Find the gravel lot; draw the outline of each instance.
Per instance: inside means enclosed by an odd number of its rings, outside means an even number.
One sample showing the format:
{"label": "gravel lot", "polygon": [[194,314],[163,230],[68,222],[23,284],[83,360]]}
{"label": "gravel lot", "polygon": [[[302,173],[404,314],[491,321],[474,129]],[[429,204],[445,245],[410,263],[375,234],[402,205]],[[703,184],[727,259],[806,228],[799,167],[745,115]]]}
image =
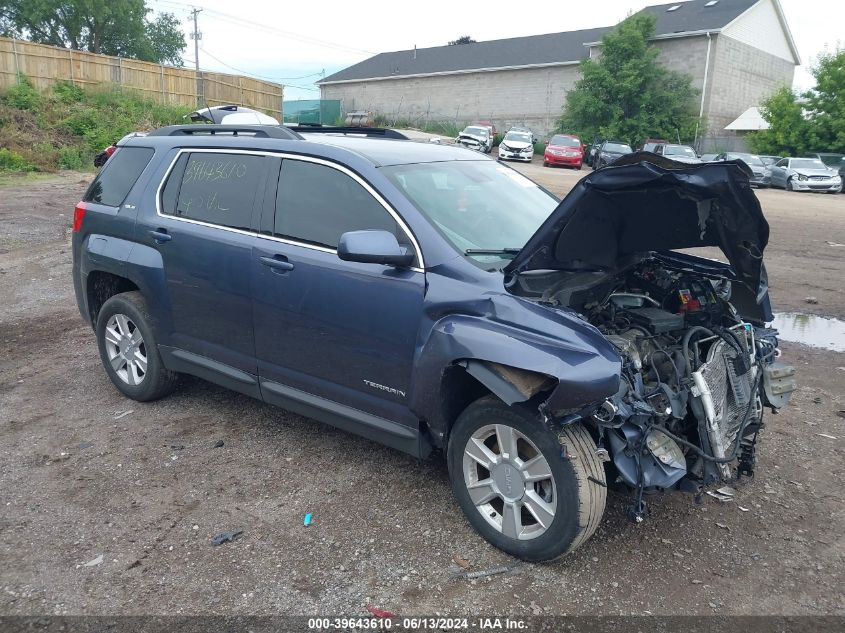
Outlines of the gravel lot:
{"label": "gravel lot", "polygon": [[[845,417],[845,355],[786,343],[785,356],[799,368],[801,386],[788,410],[770,420],[762,439],[756,479],[740,486],[733,504],[675,494],[650,497],[651,518],[639,526],[625,521],[622,496],[611,495],[605,520],[592,540],[575,554],[550,564],[521,564],[488,545],[469,528],[451,497],[444,464],[438,457],[422,463],[397,452],[197,380],[188,380],[172,398],[144,405],[121,398],[101,369],[93,336],[76,311],[70,276],[69,225],[88,176],[69,172],[54,177],[0,180],[0,503],[0,614],[366,614],[367,604],[406,614],[489,612],[501,614],[845,614],[843,565],[845,524]],[[765,191],[759,195],[773,229],[767,262],[776,309],[845,317],[845,197]],[[561,195],[585,172],[544,169],[536,162],[519,169]],[[474,580],[457,575],[456,555],[477,572],[504,565],[511,571]],[[211,537],[224,530],[244,530],[236,541],[212,548]],[[303,514],[313,513],[314,524],[303,527]],[[804,303],[811,294],[819,304]]]}

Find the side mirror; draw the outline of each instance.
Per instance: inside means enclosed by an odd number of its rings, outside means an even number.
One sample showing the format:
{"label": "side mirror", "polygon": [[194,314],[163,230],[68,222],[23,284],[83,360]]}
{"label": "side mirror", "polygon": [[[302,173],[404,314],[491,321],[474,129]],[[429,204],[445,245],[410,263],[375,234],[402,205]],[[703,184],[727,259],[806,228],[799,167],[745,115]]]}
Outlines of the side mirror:
{"label": "side mirror", "polygon": [[347,232],[341,235],[337,249],[338,256],[341,260],[365,263],[371,263],[402,267],[409,267],[414,262],[414,253],[407,248],[400,245],[395,235],[385,230],[361,230]]}

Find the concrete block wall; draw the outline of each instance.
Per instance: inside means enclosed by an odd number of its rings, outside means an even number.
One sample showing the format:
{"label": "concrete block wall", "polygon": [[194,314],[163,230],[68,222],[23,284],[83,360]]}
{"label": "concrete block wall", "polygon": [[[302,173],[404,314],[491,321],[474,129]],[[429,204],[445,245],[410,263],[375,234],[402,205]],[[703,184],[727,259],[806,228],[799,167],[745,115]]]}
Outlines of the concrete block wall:
{"label": "concrete block wall", "polygon": [[371,111],[397,120],[417,122],[434,121],[454,121],[460,124],[477,120],[492,120],[500,131],[514,124],[528,125],[537,135],[544,136],[552,130],[565,102],[565,96],[580,76],[577,65],[542,68],[459,74],[323,85],[321,92],[321,99],[342,99],[344,111],[361,110]]}
{"label": "concrete block wall", "polygon": [[[690,77],[692,85],[699,93],[699,100],[703,85],[708,45],[707,36],[702,36],[657,40],[655,44],[659,51],[658,60],[661,64],[670,70],[681,73]],[[714,54],[715,38],[711,45],[711,65]]]}
{"label": "concrete block wall", "polygon": [[[501,131],[514,124],[528,125],[538,136],[545,137],[552,131],[565,103],[566,93],[573,88],[580,75],[577,64],[556,67],[405,78],[324,85],[320,96],[324,99],[341,99],[345,111],[365,110],[384,115],[388,118],[420,124],[426,121],[454,121],[459,125],[476,120],[492,120]],[[724,128],[749,107],[757,105],[783,84],[792,85],[795,64],[720,34],[712,36],[704,112],[708,125],[707,136],[726,136]],[[705,74],[708,45],[707,35],[657,40],[660,61],[670,69],[689,75],[697,92],[696,113],[699,107]]]}
{"label": "concrete block wall", "polygon": [[783,85],[792,86],[796,66],[791,62],[720,34],[715,41],[715,54],[711,62],[712,84],[709,93],[706,114],[710,131],[725,134],[724,127],[733,121],[748,108],[757,105]]}

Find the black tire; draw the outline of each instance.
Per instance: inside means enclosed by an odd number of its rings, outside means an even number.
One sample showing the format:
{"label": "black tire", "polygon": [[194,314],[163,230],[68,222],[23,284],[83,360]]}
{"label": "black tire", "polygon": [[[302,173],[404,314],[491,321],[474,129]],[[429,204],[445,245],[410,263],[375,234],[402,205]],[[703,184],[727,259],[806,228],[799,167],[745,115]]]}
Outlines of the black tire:
{"label": "black tire", "polygon": [[786,183],[785,190],[789,192],[795,192],[795,190],[792,183],[792,178],[789,178]]}
{"label": "black tire", "polygon": [[[596,454],[596,446],[591,436],[583,426],[576,424],[567,426],[554,433],[548,429],[536,411],[509,406],[494,396],[488,396],[475,402],[465,409],[455,422],[447,447],[447,459],[453,494],[472,527],[493,545],[514,556],[528,561],[542,561],[551,560],[568,553],[580,546],[596,531],[604,512],[607,492],[604,469]],[[547,461],[555,484],[555,498],[550,502],[555,508],[554,518],[543,533],[527,540],[509,537],[488,522],[473,502],[466,484],[464,470],[464,450],[473,434],[491,424],[502,424],[512,427],[531,441]]]}
{"label": "black tire", "polygon": [[[157,340],[152,325],[152,319],[143,296],[137,290],[114,295],[104,303],[97,316],[96,333],[101,360],[107,374],[117,389],[126,396],[134,400],[143,402],[157,400],[171,393],[177,385],[178,374],[165,368],[158,351]],[[114,315],[125,315],[141,333],[143,351],[146,356],[146,370],[137,384],[130,384],[120,377],[110,361],[106,338],[106,326]]]}

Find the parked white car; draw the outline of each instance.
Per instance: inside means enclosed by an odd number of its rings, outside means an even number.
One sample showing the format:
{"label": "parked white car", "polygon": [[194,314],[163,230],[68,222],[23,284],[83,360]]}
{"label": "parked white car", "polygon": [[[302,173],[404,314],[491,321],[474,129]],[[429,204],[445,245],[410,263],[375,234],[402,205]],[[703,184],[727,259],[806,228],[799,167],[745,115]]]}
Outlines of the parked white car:
{"label": "parked white car", "polygon": [[525,132],[509,131],[499,145],[498,154],[500,160],[515,160],[531,162],[534,152],[534,148],[531,134]]}
{"label": "parked white car", "polygon": [[279,125],[279,121],[272,117],[256,110],[244,106],[232,105],[225,105],[199,109],[185,116],[192,121],[228,125]]}
{"label": "parked white car", "polygon": [[528,134],[530,136],[532,144],[536,142],[537,140],[532,131],[528,127],[522,126],[512,126],[507,132],[519,132]]}

